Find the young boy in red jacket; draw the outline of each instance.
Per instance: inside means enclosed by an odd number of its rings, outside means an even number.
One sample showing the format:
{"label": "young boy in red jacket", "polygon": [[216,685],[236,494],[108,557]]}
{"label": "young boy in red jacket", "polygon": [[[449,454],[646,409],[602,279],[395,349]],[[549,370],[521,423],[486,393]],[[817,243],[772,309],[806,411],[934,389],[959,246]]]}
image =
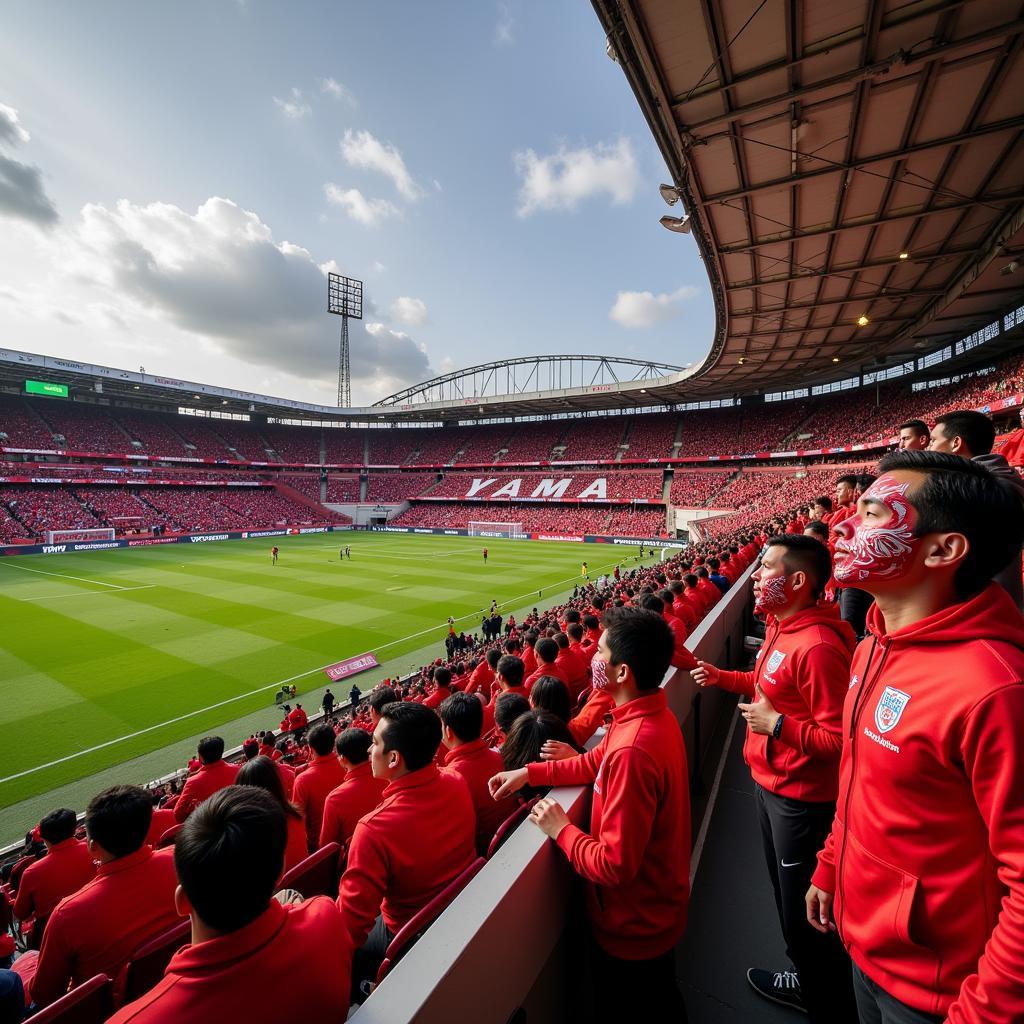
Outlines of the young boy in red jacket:
{"label": "young boy in red jacket", "polygon": [[691,674],[700,686],[712,685],[743,695],[749,702],[738,705],[749,727],[743,753],[753,776],[765,855],[787,951],[797,972],[748,969],[747,980],[758,993],[774,1001],[806,1010],[812,1022],[857,1021],[849,958],[834,935],[819,935],[806,921],[805,896],[816,862],[816,855],[831,829],[838,786],[838,768],[842,742],[841,721],[855,639],[851,626],[840,619],[837,606],[817,604],[833,572],[828,549],[814,538],[787,534],[769,539],[760,567],[753,574],[756,613],[768,619],[767,632],[753,672],[725,671],[700,661]]}
{"label": "young boy in red jacket", "polygon": [[492,797],[501,800],[528,784],[535,787],[594,784],[589,834],[570,823],[562,807],[549,797],[538,801],[530,815],[535,824],[554,840],[587,883],[587,908],[593,932],[595,976],[601,980],[596,1019],[622,1022],[657,1015],[658,1019],[685,1022],[685,1007],[675,979],[674,949],[685,928],[689,891],[690,821],[688,779],[682,733],[660,686],[673,653],[673,637],[662,617],[653,611],[617,607],[606,612],[594,680],[614,695],[613,721],[602,743],[586,754],[564,760],[546,760],[521,769],[499,773],[490,782]]}
{"label": "young boy in red jacket", "polygon": [[855,653],[844,711],[844,735],[837,814],[807,895],[808,921],[821,932],[836,928],[854,960],[854,985],[862,1021],[1010,1024],[1024,1019],[1024,755],[1024,624],[1010,597],[991,579],[1023,541],[1024,527],[1018,503],[983,466],[946,454],[902,450],[880,460],[878,480],[860,496],[857,513],[839,526],[834,572],[838,582],[862,588],[874,597],[868,634]]}
{"label": "young boy in red jacket", "polygon": [[179,883],[174,898],[179,914],[191,917],[191,941],[173,955],[162,980],[141,998],[123,1007],[107,1024],[175,1024],[187,1021],[268,1020],[268,1008],[285,999],[287,1020],[345,1020],[349,1007],[351,943],[336,905],[325,895],[286,906],[272,899],[283,868],[287,830],[282,808],[267,792],[252,786],[230,786],[207,800],[191,815],[174,843],[174,862]]}

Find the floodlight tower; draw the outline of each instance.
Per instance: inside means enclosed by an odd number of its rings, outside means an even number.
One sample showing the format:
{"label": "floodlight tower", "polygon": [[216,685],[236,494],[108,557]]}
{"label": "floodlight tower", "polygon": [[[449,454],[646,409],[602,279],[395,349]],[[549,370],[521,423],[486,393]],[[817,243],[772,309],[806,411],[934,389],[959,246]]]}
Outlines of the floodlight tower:
{"label": "floodlight tower", "polygon": [[363,319],[363,282],[330,271],[328,277],[328,313],[342,316],[339,352],[338,383],[337,400],[339,407],[351,407],[350,354],[349,347],[348,317]]}

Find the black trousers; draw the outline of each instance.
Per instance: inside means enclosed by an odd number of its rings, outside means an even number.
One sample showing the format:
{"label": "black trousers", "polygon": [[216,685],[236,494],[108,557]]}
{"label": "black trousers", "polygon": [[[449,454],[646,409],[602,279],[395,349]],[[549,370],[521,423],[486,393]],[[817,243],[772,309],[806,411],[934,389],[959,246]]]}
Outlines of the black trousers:
{"label": "black trousers", "polygon": [[803,998],[810,1020],[816,1024],[853,1024],[857,1019],[850,960],[837,935],[819,933],[807,922],[805,897],[817,862],[817,855],[830,831],[835,811],[835,803],[809,803],[776,795],[759,786],[755,787],[764,852],[788,955],[798,972]]}
{"label": "black trousers", "polygon": [[864,591],[854,588],[845,587],[840,590],[839,601],[841,618],[849,623],[854,630],[858,640],[863,639],[866,629],[866,618],[868,610],[873,602],[871,595]]}
{"label": "black trousers", "polygon": [[891,996],[854,965],[853,969],[854,987],[861,1024],[939,1024],[945,1018],[915,1009]]}
{"label": "black trousers", "polygon": [[676,979],[674,949],[656,958],[643,960],[626,960],[614,957],[602,949],[590,938],[590,953],[595,1005],[592,1020],[604,1024],[624,1024],[629,1021],[660,1020],[674,1024],[687,1024],[686,1007]]}
{"label": "black trousers", "polygon": [[394,936],[385,924],[379,915],[364,944],[354,951],[351,979],[351,1002],[361,1004],[367,997],[367,993],[362,990],[362,982],[375,982],[378,969],[384,959],[388,947]]}

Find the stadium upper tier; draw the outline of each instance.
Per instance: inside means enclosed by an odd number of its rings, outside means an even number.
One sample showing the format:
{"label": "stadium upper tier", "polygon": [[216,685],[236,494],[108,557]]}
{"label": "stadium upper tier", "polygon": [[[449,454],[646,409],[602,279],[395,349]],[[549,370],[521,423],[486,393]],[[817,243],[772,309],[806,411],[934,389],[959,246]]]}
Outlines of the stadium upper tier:
{"label": "stadium upper tier", "polygon": [[95,393],[74,394],[76,400],[30,399],[11,393],[0,393],[0,450],[7,452],[61,452],[158,460],[295,465],[427,467],[523,465],[553,463],[618,463],[678,459],[698,461],[781,452],[807,452],[852,445],[885,446],[901,420],[909,416],[928,419],[954,408],[988,406],[1024,392],[1024,357],[1015,353],[955,381],[894,381],[812,396],[805,391],[788,400],[752,401],[688,411],[501,422],[475,426],[407,427],[291,426],[254,415],[243,420],[95,404]]}

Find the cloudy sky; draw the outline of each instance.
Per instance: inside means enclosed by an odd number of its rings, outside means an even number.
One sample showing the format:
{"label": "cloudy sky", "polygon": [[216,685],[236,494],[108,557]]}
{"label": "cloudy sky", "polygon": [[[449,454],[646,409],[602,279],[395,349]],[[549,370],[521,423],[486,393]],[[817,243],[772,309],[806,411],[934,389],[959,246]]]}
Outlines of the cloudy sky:
{"label": "cloudy sky", "polygon": [[6,4],[0,38],[0,345],[314,401],[333,400],[338,321],[326,314],[326,271],[334,269],[365,280],[366,318],[352,333],[353,400],[360,405],[443,371],[514,355],[554,352],[638,355],[681,365],[699,359],[710,347],[714,308],[693,240],[663,230],[657,219],[668,210],[656,191],[665,169],[620,69],[607,58],[599,24],[587,0],[324,0],[175,0],[109,0],[102,4],[24,0]]}

